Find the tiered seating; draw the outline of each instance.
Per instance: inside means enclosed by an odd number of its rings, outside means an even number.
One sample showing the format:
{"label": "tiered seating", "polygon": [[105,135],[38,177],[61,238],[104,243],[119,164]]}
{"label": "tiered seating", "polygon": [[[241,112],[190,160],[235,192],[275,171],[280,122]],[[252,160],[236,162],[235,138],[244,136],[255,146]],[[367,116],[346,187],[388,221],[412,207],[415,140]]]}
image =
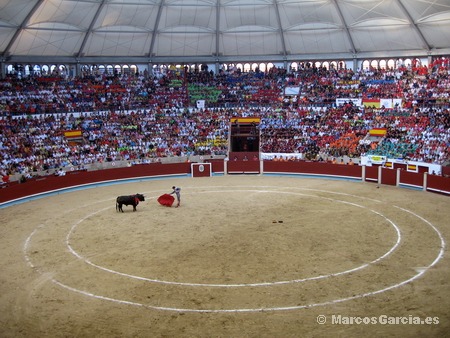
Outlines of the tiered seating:
{"label": "tiered seating", "polygon": [[219,95],[223,92],[222,91],[212,86],[204,86],[193,84],[188,84],[189,101],[192,106],[196,106],[196,102],[199,100],[204,100],[208,103],[212,103],[213,104],[218,102]]}
{"label": "tiered seating", "polygon": [[386,140],[380,143],[379,143],[377,147],[373,150],[369,150],[367,154],[374,154],[383,156],[387,156],[389,158],[400,159],[404,159],[411,158],[417,150],[418,146],[413,144],[401,142],[393,142],[390,140]]}
{"label": "tiered seating", "polygon": [[[184,74],[172,72],[156,77],[148,77],[141,75],[86,75],[80,78],[66,79],[57,76],[20,79],[9,77],[0,81],[0,147],[0,169],[3,175],[14,173],[25,173],[72,164],[76,166],[111,159],[124,160],[168,156],[226,154],[229,124],[232,117],[253,116],[261,118],[260,145],[262,151],[278,153],[304,153],[313,158],[314,154],[358,156],[366,152],[370,146],[358,143],[373,128],[385,128],[388,132],[378,148],[373,142],[370,153],[440,163],[449,160],[450,121],[449,107],[450,87],[447,67],[444,71],[440,68],[430,69],[426,77],[407,70],[399,70],[394,80],[385,81],[388,72],[373,70],[354,73],[350,70],[334,70],[303,68],[290,74],[278,69],[265,73],[222,72],[217,75],[202,71]],[[407,106],[393,109],[360,109],[350,104],[337,108],[323,103],[332,102],[341,96],[362,98],[370,96],[401,95]],[[286,84],[299,86],[301,94],[306,96],[299,109],[283,105],[278,96]],[[85,143],[70,144],[60,136],[69,129],[82,129]],[[207,101],[206,109],[186,112],[187,94],[191,95],[191,107],[199,98]],[[76,117],[63,113],[94,111],[95,114]],[[36,117],[11,119],[12,115],[24,115],[34,113]],[[441,100],[444,106],[432,103]]]}

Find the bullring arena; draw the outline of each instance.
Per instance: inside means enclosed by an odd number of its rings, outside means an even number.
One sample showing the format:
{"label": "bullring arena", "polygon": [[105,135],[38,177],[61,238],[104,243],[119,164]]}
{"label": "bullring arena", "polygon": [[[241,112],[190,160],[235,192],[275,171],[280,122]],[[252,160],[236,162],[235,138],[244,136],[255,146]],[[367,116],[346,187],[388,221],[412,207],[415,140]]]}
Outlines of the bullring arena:
{"label": "bullring arena", "polygon": [[[450,324],[448,312],[450,305],[448,242],[450,210],[448,196],[439,194],[365,182],[291,175],[223,175],[196,178],[176,175],[127,179],[62,189],[9,204],[1,210],[1,337],[303,337],[343,336],[348,337],[442,337],[448,334]],[[121,214],[115,211],[115,197],[139,192],[145,194],[146,200],[138,205],[135,213],[129,205]],[[163,207],[155,200],[162,194],[171,192],[172,184],[182,188],[181,207]]]}

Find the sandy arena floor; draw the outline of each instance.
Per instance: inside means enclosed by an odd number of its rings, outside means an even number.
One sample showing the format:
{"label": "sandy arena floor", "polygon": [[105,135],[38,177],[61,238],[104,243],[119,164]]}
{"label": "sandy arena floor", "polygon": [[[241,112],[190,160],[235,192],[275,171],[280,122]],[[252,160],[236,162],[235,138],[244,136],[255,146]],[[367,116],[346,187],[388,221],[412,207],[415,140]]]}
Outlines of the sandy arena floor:
{"label": "sandy arena floor", "polygon": [[[150,180],[85,189],[53,195],[0,209],[0,337],[363,337],[444,337],[450,332],[450,259],[446,248],[450,237],[450,197],[431,193],[365,183],[293,177],[259,176],[225,176],[209,178],[179,178]],[[124,206],[124,214],[115,211],[115,197],[140,192],[147,197],[134,211]],[[180,208],[159,206],[155,198],[171,191],[172,184],[182,187],[182,203]]]}

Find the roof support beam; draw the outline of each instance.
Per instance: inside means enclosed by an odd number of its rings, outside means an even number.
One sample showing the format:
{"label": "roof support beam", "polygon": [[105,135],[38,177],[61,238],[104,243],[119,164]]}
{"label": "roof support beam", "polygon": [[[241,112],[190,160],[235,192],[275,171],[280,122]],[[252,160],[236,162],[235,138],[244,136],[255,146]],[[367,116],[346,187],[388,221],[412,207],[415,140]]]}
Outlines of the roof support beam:
{"label": "roof support beam", "polygon": [[273,0],[274,7],[278,25],[278,28],[280,36],[282,47],[282,52],[285,57],[288,53],[287,48],[286,50],[286,45],[285,41],[284,32],[282,25],[279,9],[278,2],[277,0]]}
{"label": "roof support beam", "polygon": [[102,0],[102,1],[97,9],[97,10],[86,32],[82,42],[79,50],[76,57],[78,58],[82,56],[83,51],[90,36],[92,32],[94,25],[96,22],[102,10],[105,5],[107,0]]}
{"label": "roof support beam", "polygon": [[161,18],[162,12],[164,5],[165,1],[163,0],[161,0],[159,6],[158,11],[153,29],[151,42],[150,44],[149,53],[149,57],[152,57],[153,52],[157,34],[158,26],[159,28],[159,23]]}
{"label": "roof support beam", "polygon": [[219,0],[217,0],[216,11],[216,34],[215,53],[216,57],[218,58],[220,54],[220,17],[221,1]]}
{"label": "roof support beam", "polygon": [[350,43],[351,47],[351,53],[356,54],[357,54],[357,51],[352,37],[346,21],[343,15],[340,7],[337,1],[338,0],[332,0],[332,2],[334,5],[337,11],[341,21],[343,24],[346,35]]}
{"label": "roof support beam", "polygon": [[28,14],[24,19],[20,25],[15,32],[13,36],[6,47],[4,51],[3,56],[7,56],[9,53],[9,51],[22,31],[26,26],[31,17],[32,17],[37,10],[42,4],[45,0],[39,0]]}
{"label": "roof support beam", "polygon": [[403,4],[401,0],[396,0],[399,6],[407,17],[410,24],[416,32],[424,45],[429,52],[432,48],[428,43],[421,31],[418,27],[416,23],[414,21],[412,17],[406,8]]}

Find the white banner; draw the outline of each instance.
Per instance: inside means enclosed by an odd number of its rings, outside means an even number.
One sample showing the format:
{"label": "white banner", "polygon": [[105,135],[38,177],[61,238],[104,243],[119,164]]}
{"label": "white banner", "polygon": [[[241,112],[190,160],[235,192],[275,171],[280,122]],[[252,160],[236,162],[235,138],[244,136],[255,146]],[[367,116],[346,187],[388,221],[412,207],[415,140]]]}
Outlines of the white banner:
{"label": "white banner", "polygon": [[380,99],[380,107],[383,107],[388,109],[393,108],[393,104],[392,99]]}
{"label": "white banner", "polygon": [[393,104],[394,108],[396,106],[400,108],[402,107],[402,99],[393,99]]}
{"label": "white banner", "polygon": [[285,90],[285,95],[292,95],[290,96],[294,95],[294,96],[299,94],[300,90],[300,88],[298,87],[286,87]]}
{"label": "white banner", "polygon": [[349,102],[353,102],[354,105],[360,107],[362,107],[362,99],[354,98],[337,98],[336,101],[336,106],[338,107],[343,105]]}
{"label": "white banner", "polygon": [[373,164],[377,164],[381,165],[385,163],[387,159],[387,157],[385,156],[373,155],[369,155],[367,156],[362,156],[361,159],[361,165],[371,166]]}
{"label": "white banner", "polygon": [[294,158],[299,159],[303,159],[303,154],[301,153],[261,153],[261,159],[265,160],[284,159],[289,159]]}
{"label": "white banner", "polygon": [[205,100],[197,100],[196,104],[197,108],[197,109],[201,109],[205,108]]}

